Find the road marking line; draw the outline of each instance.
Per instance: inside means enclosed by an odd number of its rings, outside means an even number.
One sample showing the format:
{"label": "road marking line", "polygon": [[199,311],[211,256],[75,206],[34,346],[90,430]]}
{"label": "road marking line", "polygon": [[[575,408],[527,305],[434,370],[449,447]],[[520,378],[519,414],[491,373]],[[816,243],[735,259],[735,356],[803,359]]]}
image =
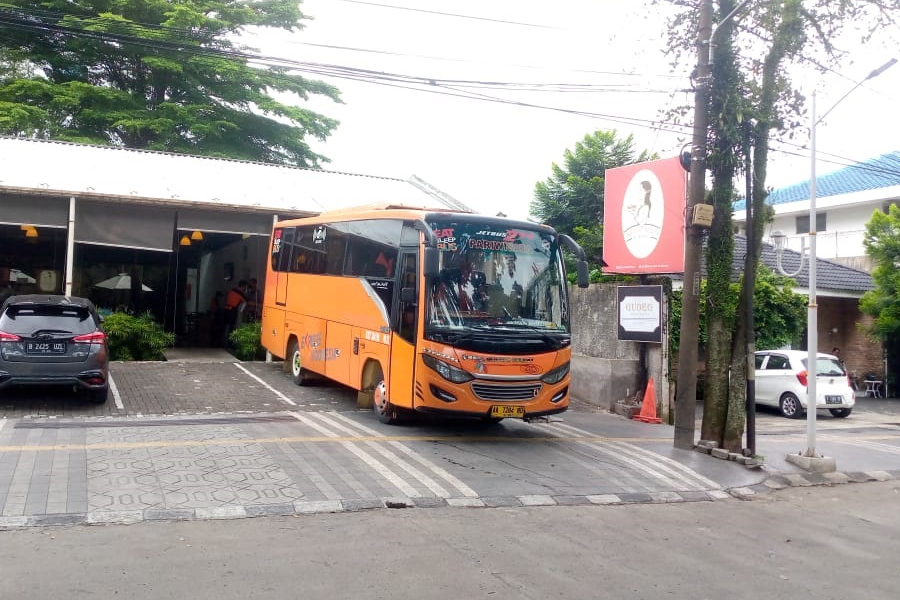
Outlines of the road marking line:
{"label": "road marking line", "polygon": [[[416,479],[431,491],[437,496],[442,498],[451,497],[447,490],[427,475],[414,467],[404,462],[401,457],[385,448],[381,443],[371,442],[367,442],[367,445],[389,461],[390,465],[395,465]],[[353,430],[323,414],[319,413],[316,417],[327,422],[340,431],[347,433],[356,434]]]}
{"label": "road marking line", "polygon": [[[459,479],[441,467],[416,453],[410,448],[401,442],[392,440],[386,438],[387,443],[413,460],[421,464],[456,488],[466,497],[478,497],[478,493]],[[357,423],[344,415],[337,413],[333,413],[336,417],[351,423],[361,430],[371,435],[377,432],[364,425]]]}
{"label": "road marking line", "polygon": [[870,449],[881,452],[896,454],[900,454],[900,447],[866,440],[848,440],[844,442],[838,442]]}
{"label": "road marking line", "polygon": [[648,449],[642,449],[627,443],[615,443],[614,441],[613,446],[622,450],[628,449],[632,456],[643,456],[645,460],[654,460],[661,461],[665,465],[658,465],[658,468],[667,471],[689,483],[691,479],[695,480],[694,485],[698,484],[702,486],[706,486],[706,489],[720,489],[721,485],[686,466],[681,464],[670,458]]}
{"label": "road marking line", "polygon": [[[340,441],[341,445],[350,452],[362,460],[374,470],[400,490],[406,496],[411,498],[423,496],[417,490],[382,464],[357,447],[350,441]],[[300,412],[291,413],[296,419],[329,437],[340,437]]]}
{"label": "road marking line", "polygon": [[234,363],[234,365],[274,394],[280,399],[292,406],[296,406],[296,403],[281,392],[277,390],[247,369],[239,363]]}
{"label": "road marking line", "polygon": [[[650,464],[651,468],[661,476],[695,488],[701,485],[703,489],[720,489],[720,485],[689,468],[669,458],[648,449],[644,449],[622,442],[608,442],[609,446],[618,451],[619,455],[624,455]],[[568,425],[557,423],[558,428],[568,432],[591,436],[591,432]],[[598,443],[588,443],[591,447],[600,448]]]}
{"label": "road marking line", "polygon": [[109,372],[108,379],[109,387],[112,392],[117,409],[124,410],[124,406],[119,392],[112,376],[112,372]]}

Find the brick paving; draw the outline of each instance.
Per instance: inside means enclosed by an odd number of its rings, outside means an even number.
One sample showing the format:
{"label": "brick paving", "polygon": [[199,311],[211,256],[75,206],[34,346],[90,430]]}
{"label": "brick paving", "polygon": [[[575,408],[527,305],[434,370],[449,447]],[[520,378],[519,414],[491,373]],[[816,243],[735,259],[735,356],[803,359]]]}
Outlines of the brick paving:
{"label": "brick paving", "polygon": [[425,422],[396,427],[382,425],[367,411],[356,410],[356,392],[333,384],[297,387],[276,363],[174,360],[156,363],[114,363],[111,370],[117,393],[103,406],[93,406],[63,390],[25,390],[4,395],[0,401],[0,527],[87,523],[127,523],[146,520],[213,519],[406,507],[503,507],[652,502],[657,503],[746,499],[789,485],[823,485],[900,477],[900,447],[880,429],[867,429],[853,444],[889,458],[875,467],[825,476],[794,473],[771,476],[693,452],[673,450],[668,429],[632,422],[578,403],[563,418],[532,424],[513,421],[489,428],[479,424]]}

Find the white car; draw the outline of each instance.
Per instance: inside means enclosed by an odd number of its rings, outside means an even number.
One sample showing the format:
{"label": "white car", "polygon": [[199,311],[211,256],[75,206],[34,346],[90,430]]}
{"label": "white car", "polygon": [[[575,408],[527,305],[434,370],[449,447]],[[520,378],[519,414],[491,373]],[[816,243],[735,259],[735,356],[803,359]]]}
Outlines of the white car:
{"label": "white car", "polygon": [[[784,416],[790,418],[800,418],[807,408],[808,402],[807,384],[808,380],[808,353],[804,350],[765,350],[755,352],[755,399],[757,404],[778,407]],[[817,378],[816,383],[816,408],[829,410],[834,417],[844,418],[849,416],[855,404],[855,394],[849,377],[844,367],[836,357],[830,354],[818,353],[816,361]]]}

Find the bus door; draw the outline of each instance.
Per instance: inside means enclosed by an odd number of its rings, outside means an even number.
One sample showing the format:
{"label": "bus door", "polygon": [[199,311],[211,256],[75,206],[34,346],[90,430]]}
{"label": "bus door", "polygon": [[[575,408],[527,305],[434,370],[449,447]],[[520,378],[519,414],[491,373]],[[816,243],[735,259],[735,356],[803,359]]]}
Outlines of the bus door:
{"label": "bus door", "polygon": [[399,275],[400,289],[399,293],[395,293],[396,323],[391,347],[390,388],[391,402],[400,407],[414,407],[414,377],[416,353],[415,346],[417,334],[419,283],[417,256],[417,249],[401,249]]}
{"label": "bus door", "polygon": [[280,268],[274,273],[276,277],[275,303],[281,306],[285,306],[287,302],[287,288],[289,275],[292,270],[292,253],[296,229],[293,227],[287,227],[282,230],[281,252],[280,261]]}

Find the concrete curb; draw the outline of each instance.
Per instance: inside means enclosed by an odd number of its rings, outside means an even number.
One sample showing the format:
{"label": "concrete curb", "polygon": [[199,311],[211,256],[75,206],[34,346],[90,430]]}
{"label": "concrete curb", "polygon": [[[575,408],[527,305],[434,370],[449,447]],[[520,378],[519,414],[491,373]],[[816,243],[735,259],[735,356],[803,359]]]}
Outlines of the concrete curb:
{"label": "concrete curb", "polygon": [[381,509],[420,508],[437,508],[441,507],[470,508],[524,507],[649,504],[714,501],[734,499],[728,492],[720,490],[703,491],[630,493],[577,496],[536,495],[472,498],[379,498],[329,501],[297,501],[293,503],[256,505],[234,505],[189,509],[149,509],[133,511],[92,511],[85,513],[75,513],[17,516],[0,516],[0,530],[49,526],[133,524],[143,522],[198,521],[274,516],[297,516],[318,514],[356,512]]}
{"label": "concrete curb", "polygon": [[749,500],[756,496],[791,487],[830,486],[851,483],[862,483],[876,481],[887,481],[900,480],[900,470],[892,471],[837,472],[823,473],[780,473],[772,475],[760,483],[749,486],[732,488],[727,491],[734,498],[745,500]]}
{"label": "concrete curb", "polygon": [[806,473],[778,473],[757,484],[724,490],[630,493],[572,496],[531,495],[471,498],[379,498],[325,501],[297,501],[292,503],[249,505],[232,505],[191,509],[149,509],[133,511],[92,511],[85,513],[72,513],[18,516],[0,516],[0,530],[53,526],[134,524],[141,522],[161,522],[217,520],[274,516],[297,516],[332,513],[343,513],[382,509],[421,508],[509,508],[563,506],[602,506],[640,504],[660,504],[730,500],[749,500],[767,493],[791,487],[829,486],[850,483],[900,480],[900,471],[870,471],[866,472],[836,472],[824,474]]}

